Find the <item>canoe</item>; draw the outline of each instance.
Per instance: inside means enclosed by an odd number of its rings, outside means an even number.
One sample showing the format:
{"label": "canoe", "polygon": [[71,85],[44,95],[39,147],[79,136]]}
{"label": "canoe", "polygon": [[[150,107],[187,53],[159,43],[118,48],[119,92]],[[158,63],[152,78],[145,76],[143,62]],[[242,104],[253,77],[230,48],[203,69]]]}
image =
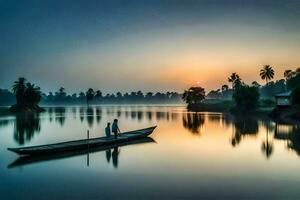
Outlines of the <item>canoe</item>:
{"label": "canoe", "polygon": [[69,151],[58,153],[49,154],[31,155],[21,156],[14,161],[6,167],[10,168],[21,167],[19,166],[29,165],[42,162],[57,160],[68,158],[81,155],[90,154],[98,152],[105,151],[125,146],[143,144],[149,143],[153,143],[156,141],[155,140],[149,137],[145,137],[145,138],[135,140],[122,143],[118,144],[116,144],[101,146],[94,148],[87,148],[79,150],[73,151]]}
{"label": "canoe", "polygon": [[102,137],[87,139],[78,140],[66,142],[52,144],[35,146],[16,148],[8,148],[8,150],[16,153],[20,155],[29,155],[33,156],[34,155],[53,154],[67,152],[72,151],[76,151],[85,149],[89,148],[90,149],[101,147],[109,146],[117,144],[120,144],[144,138],[148,136],[153,132],[156,127],[157,126],[153,126],[148,128],[137,130],[121,133],[116,140],[114,137]]}

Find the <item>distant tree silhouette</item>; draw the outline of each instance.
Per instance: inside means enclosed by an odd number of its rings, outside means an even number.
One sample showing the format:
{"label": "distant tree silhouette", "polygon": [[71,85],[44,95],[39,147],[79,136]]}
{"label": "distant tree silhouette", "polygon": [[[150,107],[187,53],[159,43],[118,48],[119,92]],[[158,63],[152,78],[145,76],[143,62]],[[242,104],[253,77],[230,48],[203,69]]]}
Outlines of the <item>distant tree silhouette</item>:
{"label": "distant tree silhouette", "polygon": [[274,75],[274,71],[272,67],[270,65],[266,65],[263,67],[264,68],[260,70],[260,75],[262,79],[262,80],[266,80],[266,85],[267,85],[269,81],[273,79]]}
{"label": "distant tree silhouette", "polygon": [[285,70],[284,73],[284,78],[287,80],[291,78],[293,76],[294,72],[291,70]]}
{"label": "distant tree silhouette", "polygon": [[222,84],[221,91],[223,92],[229,90],[229,86],[225,84],[223,86]]}
{"label": "distant tree silhouette", "polygon": [[299,85],[295,88],[294,88],[291,94],[291,98],[292,102],[293,105],[297,105],[300,106],[300,85]]}
{"label": "distant tree silhouette", "polygon": [[184,91],[182,98],[187,104],[194,104],[199,103],[205,99],[205,89],[201,87],[190,87],[189,89]]}
{"label": "distant tree silhouette", "polygon": [[89,103],[92,99],[93,101],[93,97],[94,99],[95,94],[94,90],[91,88],[89,88],[86,93],[86,101],[88,107],[89,105]]}
{"label": "distant tree silhouette", "polygon": [[261,86],[257,81],[253,81],[251,85],[255,87],[260,88]]}
{"label": "distant tree silhouette", "polygon": [[300,85],[300,68],[298,68],[294,71],[292,71],[288,70],[290,71],[286,74],[285,78],[286,76],[286,82],[287,88],[288,90],[292,90],[298,86]]}
{"label": "distant tree silhouette", "polygon": [[16,100],[17,104],[11,107],[10,111],[16,112],[31,111],[40,111],[44,110],[37,106],[41,99],[41,93],[40,88],[29,82],[28,81],[27,83],[25,78],[19,78],[18,80],[14,82],[14,84],[12,88],[13,91],[16,96]]}
{"label": "distant tree silhouette", "polygon": [[26,87],[25,85],[26,79],[24,77],[20,77],[16,82],[15,80],[12,90],[15,95],[16,95],[16,99],[17,105],[24,105],[25,101],[24,103],[24,95]]}
{"label": "distant tree silhouette", "polygon": [[236,108],[238,112],[249,111],[253,111],[257,108],[258,102],[260,95],[258,88],[256,87],[246,85],[242,85],[238,87],[237,88],[233,94],[233,98],[236,104]]}
{"label": "distant tree silhouette", "polygon": [[212,90],[208,93],[206,97],[209,98],[215,99],[219,99],[222,98],[222,92],[221,94],[220,89],[216,89],[218,90]]}
{"label": "distant tree silhouette", "polygon": [[24,99],[27,105],[33,106],[34,105],[40,102],[41,98],[41,94],[40,87],[35,86],[35,85],[30,83],[26,83],[26,89],[24,93]]}
{"label": "distant tree silhouette", "polygon": [[231,82],[232,84],[232,89],[234,89],[240,85],[241,85],[242,82],[240,76],[236,73],[232,73],[228,78],[228,82]]}

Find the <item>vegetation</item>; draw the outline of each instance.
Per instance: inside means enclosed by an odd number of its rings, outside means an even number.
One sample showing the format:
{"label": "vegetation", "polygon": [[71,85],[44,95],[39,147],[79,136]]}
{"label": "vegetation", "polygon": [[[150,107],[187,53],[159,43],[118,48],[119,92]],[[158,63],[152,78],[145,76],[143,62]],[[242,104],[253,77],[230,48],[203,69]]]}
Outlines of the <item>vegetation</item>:
{"label": "vegetation", "polygon": [[292,104],[295,105],[300,106],[300,85],[299,85],[292,91],[291,96]]}
{"label": "vegetation", "polygon": [[40,103],[41,97],[41,93],[40,88],[29,82],[27,82],[25,78],[21,77],[16,81],[15,82],[12,89],[14,94],[15,94],[16,100],[16,104],[10,108],[10,111],[15,112],[40,112],[44,110],[38,106],[39,101]]}
{"label": "vegetation", "polygon": [[95,94],[94,90],[91,88],[89,88],[86,93],[86,98],[87,106],[89,106],[89,102],[94,98]]}
{"label": "vegetation", "polygon": [[[109,104],[144,103],[182,103],[182,98],[181,100],[182,94],[175,92],[169,92],[163,93],[159,92],[155,93],[149,92],[144,94],[144,93],[140,91],[121,94],[123,93],[119,92],[115,94],[109,94],[103,95],[101,91],[97,89],[94,93],[93,98],[89,97],[87,99],[87,92],[83,92],[70,94],[68,94],[65,89],[66,88],[60,87],[58,91],[54,93],[50,92],[47,94],[41,94],[41,99],[40,104],[45,105],[72,105],[77,104],[75,105],[82,104]],[[8,90],[4,89],[0,89],[0,105],[5,106],[11,105],[16,103],[16,95]]]}
{"label": "vegetation", "polygon": [[241,79],[237,73],[232,73],[228,78],[228,82],[231,82],[232,84],[232,89],[234,89],[240,85],[241,85],[242,82]]}
{"label": "vegetation", "polygon": [[266,80],[266,85],[268,85],[268,82],[273,79],[274,75],[274,71],[272,67],[270,65],[266,65],[263,67],[264,68],[260,70],[260,75],[262,79],[262,80]]}
{"label": "vegetation", "polygon": [[242,86],[237,87],[234,92],[233,94],[233,98],[236,104],[236,111],[240,112],[247,111],[255,111],[257,108],[260,96],[259,91],[257,87],[245,85],[240,85]]}
{"label": "vegetation", "polygon": [[204,88],[200,87],[192,87],[188,89],[189,90],[184,91],[182,98],[186,103],[190,105],[193,104],[201,103],[205,98],[205,92]]}
{"label": "vegetation", "polygon": [[286,83],[288,90],[292,90],[298,86],[300,85],[300,68],[298,68],[294,71],[290,70],[286,70],[284,73],[284,75],[286,79]]}

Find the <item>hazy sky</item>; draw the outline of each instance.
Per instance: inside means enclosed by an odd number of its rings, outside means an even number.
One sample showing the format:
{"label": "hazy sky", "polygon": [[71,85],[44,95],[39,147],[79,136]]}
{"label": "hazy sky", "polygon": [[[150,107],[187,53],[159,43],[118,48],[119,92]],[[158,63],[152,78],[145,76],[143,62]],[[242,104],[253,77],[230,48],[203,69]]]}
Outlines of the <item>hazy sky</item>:
{"label": "hazy sky", "polygon": [[288,68],[293,69],[300,65],[300,0],[234,0],[144,0],[134,1],[126,0],[118,1],[58,0],[23,1],[17,0],[0,0],[0,88],[10,88],[15,79],[22,76],[41,86],[43,91],[56,90],[62,85],[70,92],[85,90],[89,87],[108,92],[139,90],[148,91],[181,91],[187,87],[198,82],[208,90],[219,88],[222,84],[227,83],[227,77],[232,72],[237,72],[247,84],[255,80],[260,81],[259,70],[264,64],[273,65],[276,71],[276,78],[282,78],[283,71]]}

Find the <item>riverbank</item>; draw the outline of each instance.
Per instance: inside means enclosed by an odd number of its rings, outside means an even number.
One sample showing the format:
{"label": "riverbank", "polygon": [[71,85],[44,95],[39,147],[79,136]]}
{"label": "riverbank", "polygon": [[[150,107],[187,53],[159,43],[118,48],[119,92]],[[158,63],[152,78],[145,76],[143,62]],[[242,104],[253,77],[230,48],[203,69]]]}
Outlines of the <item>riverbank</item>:
{"label": "riverbank", "polygon": [[[236,106],[235,105],[234,101],[230,100],[207,100],[203,102],[198,104],[192,104],[187,106],[187,108],[189,111],[196,112],[216,112],[233,113],[231,112],[237,113],[234,108]],[[267,114],[271,113],[274,108],[274,103],[265,100],[261,100],[257,109],[253,114]]]}
{"label": "riverbank", "polygon": [[45,109],[37,105],[23,106],[18,105],[14,105],[12,106],[8,109],[8,110],[13,113],[37,113],[44,112],[45,110]]}

